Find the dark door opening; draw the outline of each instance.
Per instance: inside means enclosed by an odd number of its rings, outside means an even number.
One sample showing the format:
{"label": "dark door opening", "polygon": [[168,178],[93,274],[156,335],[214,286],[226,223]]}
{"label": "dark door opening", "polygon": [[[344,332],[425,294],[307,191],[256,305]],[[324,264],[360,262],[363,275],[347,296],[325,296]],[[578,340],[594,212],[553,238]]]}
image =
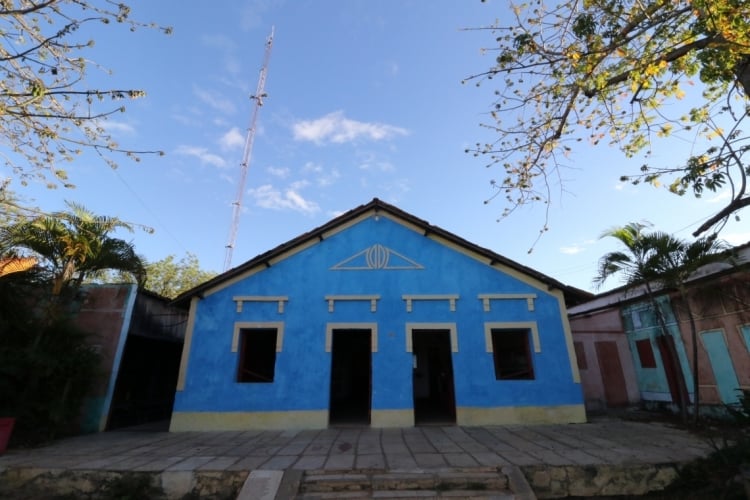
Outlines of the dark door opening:
{"label": "dark door opening", "polygon": [[685,383],[681,370],[679,359],[676,358],[676,349],[674,340],[671,336],[663,335],[658,335],[656,339],[662,360],[665,374],[673,403],[679,406],[683,402],[689,401]]}
{"label": "dark door opening", "polygon": [[167,430],[172,411],[182,350],[182,343],[128,334],[113,395],[107,427],[108,430],[150,423],[159,422],[162,427],[155,427],[154,430]]}
{"label": "dark door opening", "polygon": [[412,351],[414,356],[413,377],[414,413],[416,424],[454,424],[456,420],[456,414],[452,365],[450,332],[446,330],[412,330]]}
{"label": "dark door opening", "polygon": [[371,395],[371,330],[344,329],[332,331],[332,357],[329,420],[329,425],[370,425]]}

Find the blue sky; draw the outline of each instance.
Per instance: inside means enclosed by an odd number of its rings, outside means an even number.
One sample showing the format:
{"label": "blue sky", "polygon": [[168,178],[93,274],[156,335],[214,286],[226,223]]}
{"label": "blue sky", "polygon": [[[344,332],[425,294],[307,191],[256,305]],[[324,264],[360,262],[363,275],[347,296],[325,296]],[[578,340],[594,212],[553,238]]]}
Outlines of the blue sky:
{"label": "blue sky", "polygon": [[[266,85],[267,97],[260,112],[232,264],[237,265],[375,197],[569,285],[589,290],[599,256],[616,248],[615,242],[598,238],[606,229],[633,221],[649,220],[658,228],[687,239],[700,222],[720,207],[720,196],[678,198],[662,189],[619,183],[620,175],[637,171],[640,160],[628,160],[616,149],[605,146],[575,150],[550,209],[549,231],[534,245],[544,221],[545,206],[529,206],[498,222],[504,207],[502,198],[485,205],[483,201],[492,195],[489,181],[500,173],[485,167],[485,161],[463,152],[469,146],[492,138],[480,127],[492,102],[492,87],[461,83],[464,78],[489,68],[493,56],[480,50],[494,42],[490,32],[461,30],[489,24],[509,12],[505,1],[240,0],[205,2],[132,0],[133,18],[174,27],[171,37],[144,28],[131,34],[125,27],[109,26],[99,32],[90,58],[111,71],[111,75],[91,67],[91,86],[145,89],[147,98],[126,103],[127,112],[109,121],[109,129],[124,147],[165,150],[165,157],[145,156],[136,164],[122,157],[115,172],[91,154],[67,168],[76,190],[14,187],[18,193],[44,210],[62,209],[64,199],[77,201],[96,212],[155,228],[155,232],[121,233],[150,261],[193,252],[207,270],[222,271],[240,173],[240,165],[265,45],[272,26],[276,29]],[[730,221],[721,235],[735,245],[750,240],[746,223]],[[656,150],[656,161],[672,162],[688,153],[679,141]]]}

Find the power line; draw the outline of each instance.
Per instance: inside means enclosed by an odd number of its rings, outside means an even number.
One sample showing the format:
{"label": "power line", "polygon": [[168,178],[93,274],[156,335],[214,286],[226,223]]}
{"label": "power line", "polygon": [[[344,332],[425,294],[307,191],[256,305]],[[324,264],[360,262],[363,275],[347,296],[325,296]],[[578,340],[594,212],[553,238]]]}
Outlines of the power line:
{"label": "power line", "polygon": [[[156,214],[127,182],[120,174],[117,169],[111,169],[117,177],[131,194],[149,214],[155,221],[162,230],[169,236],[186,252],[188,251],[184,244],[173,234],[159,218]],[[140,227],[147,231],[151,228],[139,223],[130,223]]]}

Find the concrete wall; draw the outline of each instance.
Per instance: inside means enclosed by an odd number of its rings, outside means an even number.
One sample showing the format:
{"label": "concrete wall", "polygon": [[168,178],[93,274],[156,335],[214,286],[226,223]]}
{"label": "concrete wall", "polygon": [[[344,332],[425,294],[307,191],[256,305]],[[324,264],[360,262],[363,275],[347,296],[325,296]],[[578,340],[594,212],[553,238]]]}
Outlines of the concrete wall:
{"label": "concrete wall", "polygon": [[[193,299],[171,429],[176,430],[268,427],[326,427],[328,414],[332,354],[326,350],[326,333],[332,325],[373,324],[378,337],[372,353],[372,426],[412,425],[413,421],[412,354],[408,351],[409,325],[449,327],[455,331],[456,343],[452,356],[458,424],[569,422],[585,420],[581,390],[562,294],[512,269],[501,269],[461,248],[430,237],[395,218],[383,215],[367,217],[268,263],[267,267],[217,285],[202,297]],[[272,384],[236,383],[237,353],[232,350],[233,336],[239,324],[268,322],[283,325],[283,344],[276,358],[276,375]],[[495,380],[493,354],[487,350],[486,326],[494,323],[527,327],[535,332],[534,380]],[[245,302],[239,308],[236,298],[241,297],[284,297],[283,309],[274,301]],[[453,306],[450,299],[413,300],[410,313],[404,295],[454,297]],[[327,301],[330,296],[377,296],[372,299]],[[481,294],[498,294],[486,307]]]}

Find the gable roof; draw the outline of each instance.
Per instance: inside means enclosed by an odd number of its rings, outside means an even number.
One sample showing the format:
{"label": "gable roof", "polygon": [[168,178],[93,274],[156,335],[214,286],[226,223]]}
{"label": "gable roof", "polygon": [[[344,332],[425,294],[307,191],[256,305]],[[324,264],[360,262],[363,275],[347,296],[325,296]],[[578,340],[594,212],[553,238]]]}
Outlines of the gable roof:
{"label": "gable roof", "polygon": [[426,236],[436,237],[487,260],[487,264],[491,266],[499,265],[533,278],[546,285],[550,290],[557,289],[564,293],[566,305],[572,305],[587,301],[595,296],[591,293],[564,284],[546,275],[487,249],[472,243],[450,232],[429,223],[375,197],[370,203],[361,205],[345,213],[318,227],[249,260],[185,292],[174,299],[174,303],[182,303],[194,296],[201,296],[208,291],[246,273],[259,266],[270,267],[272,261],[296,248],[305,246],[324,239],[326,234],[356,222],[368,214],[384,214],[400,220],[419,229]]}

